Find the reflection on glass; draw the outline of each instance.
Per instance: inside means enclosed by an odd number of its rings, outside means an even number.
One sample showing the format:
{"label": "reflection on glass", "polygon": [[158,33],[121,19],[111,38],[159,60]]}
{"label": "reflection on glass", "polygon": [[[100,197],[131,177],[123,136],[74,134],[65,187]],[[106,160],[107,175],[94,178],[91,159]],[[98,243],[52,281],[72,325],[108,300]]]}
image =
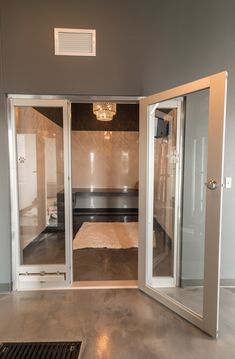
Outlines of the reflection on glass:
{"label": "reflection on glass", "polygon": [[173,264],[174,230],[174,213],[176,170],[176,146],[177,112],[175,108],[163,108],[162,106],[155,111],[155,127],[154,152],[154,197],[153,220],[153,276],[173,276]]}
{"label": "reflection on glass", "polygon": [[21,264],[50,264],[65,263],[64,188],[63,155],[63,120],[61,108],[49,108],[15,107],[17,154],[18,183],[19,195],[20,242],[20,255]]}
{"label": "reflection on glass", "polygon": [[[172,277],[172,286],[167,281],[158,289],[200,315],[203,313],[204,260],[205,227],[206,191],[205,183],[207,179],[207,155],[209,90],[203,90],[185,96],[181,103],[181,110],[177,112],[177,107],[167,111],[163,109],[159,110],[166,113],[163,117],[168,126],[167,132],[155,139],[154,166],[154,216],[153,225],[154,229],[153,240],[153,277]],[[183,115],[184,121],[184,144],[181,149],[183,156],[182,187],[182,200],[176,203],[176,195],[179,190],[177,186],[177,171],[180,171],[177,151],[177,140],[176,132]],[[181,222],[177,221],[181,212]],[[164,109],[164,103],[160,104]],[[177,117],[177,113],[182,115]]]}

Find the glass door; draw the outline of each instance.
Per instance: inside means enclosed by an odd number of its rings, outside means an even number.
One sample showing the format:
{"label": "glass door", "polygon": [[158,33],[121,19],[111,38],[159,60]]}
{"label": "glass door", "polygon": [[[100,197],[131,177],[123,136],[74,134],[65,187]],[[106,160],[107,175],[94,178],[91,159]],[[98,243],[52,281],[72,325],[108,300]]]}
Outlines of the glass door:
{"label": "glass door", "polygon": [[61,100],[47,100],[11,99],[10,140],[12,203],[13,257],[14,289],[27,288],[40,288],[68,286],[71,281],[71,253],[70,245],[71,239],[70,170],[70,126],[69,105],[67,101]]}
{"label": "glass door", "polygon": [[142,290],[186,319],[213,337],[218,336],[219,276],[220,248],[222,204],[223,178],[223,161],[225,106],[227,74],[224,72],[142,99],[140,105],[140,205],[139,286]]}

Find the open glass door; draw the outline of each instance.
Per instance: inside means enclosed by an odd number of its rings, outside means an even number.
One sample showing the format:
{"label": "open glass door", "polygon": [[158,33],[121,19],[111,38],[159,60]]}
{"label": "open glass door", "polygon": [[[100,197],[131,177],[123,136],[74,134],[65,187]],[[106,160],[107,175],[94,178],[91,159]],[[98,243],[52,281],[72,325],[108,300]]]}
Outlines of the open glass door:
{"label": "open glass door", "polygon": [[71,281],[71,251],[70,247],[71,237],[70,170],[70,107],[68,102],[63,100],[19,99],[10,99],[9,143],[10,147],[12,211],[13,263],[14,289],[29,288],[44,288],[68,286]]}
{"label": "open glass door", "polygon": [[219,275],[223,179],[223,156],[225,112],[227,73],[223,72],[161,93],[144,98],[140,102],[140,198],[139,209],[140,213],[139,276],[139,288],[189,321],[213,337],[218,336]]}

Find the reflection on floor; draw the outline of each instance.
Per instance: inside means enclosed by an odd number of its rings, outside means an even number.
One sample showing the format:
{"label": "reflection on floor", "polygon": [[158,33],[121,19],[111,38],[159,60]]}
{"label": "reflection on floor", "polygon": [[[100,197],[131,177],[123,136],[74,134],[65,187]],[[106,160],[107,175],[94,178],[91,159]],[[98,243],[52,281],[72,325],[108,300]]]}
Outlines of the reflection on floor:
{"label": "reflection on floor", "polygon": [[[92,250],[84,249],[74,251],[74,280],[111,280],[120,279],[124,280],[137,279],[138,250],[134,248],[119,251],[115,250],[102,248],[99,251],[98,248]],[[32,264],[60,264],[65,263],[65,243],[63,231],[45,231],[26,247],[23,251],[23,264],[29,265]],[[172,275],[172,253],[170,241],[160,226],[155,227],[156,245],[153,249],[153,275],[163,276]],[[85,222],[95,223],[100,222],[113,222],[128,223],[137,222],[138,218],[136,215],[122,216],[117,215],[111,216],[96,215],[92,216],[74,216],[74,232],[75,236],[81,226]],[[132,230],[135,235],[137,229],[134,227]],[[133,247],[137,246],[133,243]]]}
{"label": "reflection on floor", "polygon": [[[21,248],[23,249],[27,247],[32,241],[32,237],[38,232],[38,208],[35,204],[20,210],[20,214],[19,218],[20,222],[20,228]],[[58,225],[57,216],[57,205],[56,198],[52,197],[53,198],[47,198],[47,228],[51,229],[55,229]]]}
{"label": "reflection on floor", "polygon": [[[99,248],[86,248],[73,251],[73,271],[74,281],[83,280],[138,280],[138,249],[136,248],[119,249]],[[23,251],[23,264],[27,265],[36,264],[61,264],[65,263],[65,246],[64,231],[47,231],[49,232],[44,232],[28,245]],[[123,216],[118,215],[110,216],[96,215],[98,216],[74,216],[74,232],[76,233],[83,223],[88,221],[95,222],[119,222],[126,223],[139,221],[137,215]]]}
{"label": "reflection on floor", "polygon": [[186,287],[184,288],[163,288],[157,289],[161,292],[167,295],[178,302],[182,304],[196,313],[202,316],[203,314],[203,287]]}
{"label": "reflection on floor", "polygon": [[29,243],[31,242],[32,238],[32,232],[34,232],[34,229],[37,228],[38,222],[38,211],[37,207],[32,205],[28,208],[22,210],[21,209],[19,218],[20,224],[20,228],[21,244],[21,248],[26,248]]}
{"label": "reflection on floor", "polygon": [[[82,280],[137,280],[138,253],[137,248],[122,249],[118,253],[118,249],[92,248],[82,248],[84,249],[75,250],[73,264],[75,281]],[[56,230],[45,231],[27,246],[23,251],[23,264],[29,265],[32,264],[60,264],[65,263],[65,245],[64,232]],[[168,276],[172,275],[172,266],[173,266],[171,241],[163,229],[156,224],[154,230],[155,240],[155,245],[153,249],[153,276]],[[103,215],[99,214],[90,216],[86,215],[75,215],[73,219],[74,238],[82,225],[87,222],[92,223],[104,222],[109,223],[119,222],[121,224],[131,224],[138,221],[137,215],[130,215],[126,216],[116,215]],[[128,235],[137,235],[137,228],[132,227]],[[133,247],[137,246],[132,239]]]}
{"label": "reflection on floor", "polygon": [[27,246],[23,251],[23,264],[27,265],[36,264],[65,264],[65,236],[64,231],[52,231],[50,232],[44,232],[40,235]]}
{"label": "reflection on floor", "polygon": [[153,276],[172,276],[173,274],[173,257],[172,242],[171,240],[163,228],[154,220],[153,243]]}
{"label": "reflection on floor", "polygon": [[220,331],[218,340],[213,340],[194,326],[178,316],[137,289],[101,289],[97,290],[72,290],[20,292],[0,295],[0,334],[1,342],[28,341],[71,341],[82,340],[81,359],[115,359],[119,358],[132,359],[233,359],[235,351],[235,289],[222,289],[221,298]]}
{"label": "reflection on floor", "polygon": [[[88,281],[111,280],[138,280],[138,249],[136,248],[117,249],[103,248],[84,248],[82,249],[77,249],[73,251],[73,269],[74,281]],[[121,215],[100,215],[85,216],[87,215],[81,216],[76,215],[73,220],[74,226],[74,237],[83,224],[89,222],[97,223],[104,222],[108,223],[112,222],[127,223],[138,221],[138,215],[132,215],[125,216]],[[136,227],[134,233],[137,234]],[[123,232],[119,232],[119,234]],[[132,233],[133,235],[133,228]]]}

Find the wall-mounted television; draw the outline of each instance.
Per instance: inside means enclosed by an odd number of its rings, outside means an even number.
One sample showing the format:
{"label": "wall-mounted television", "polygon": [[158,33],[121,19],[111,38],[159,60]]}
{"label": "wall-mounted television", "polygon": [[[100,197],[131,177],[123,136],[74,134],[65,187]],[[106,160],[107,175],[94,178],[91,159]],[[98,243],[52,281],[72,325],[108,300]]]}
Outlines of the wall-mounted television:
{"label": "wall-mounted television", "polygon": [[154,137],[157,138],[163,138],[168,136],[169,132],[169,121],[166,120],[165,121],[161,112],[157,110],[155,113],[155,132]]}

